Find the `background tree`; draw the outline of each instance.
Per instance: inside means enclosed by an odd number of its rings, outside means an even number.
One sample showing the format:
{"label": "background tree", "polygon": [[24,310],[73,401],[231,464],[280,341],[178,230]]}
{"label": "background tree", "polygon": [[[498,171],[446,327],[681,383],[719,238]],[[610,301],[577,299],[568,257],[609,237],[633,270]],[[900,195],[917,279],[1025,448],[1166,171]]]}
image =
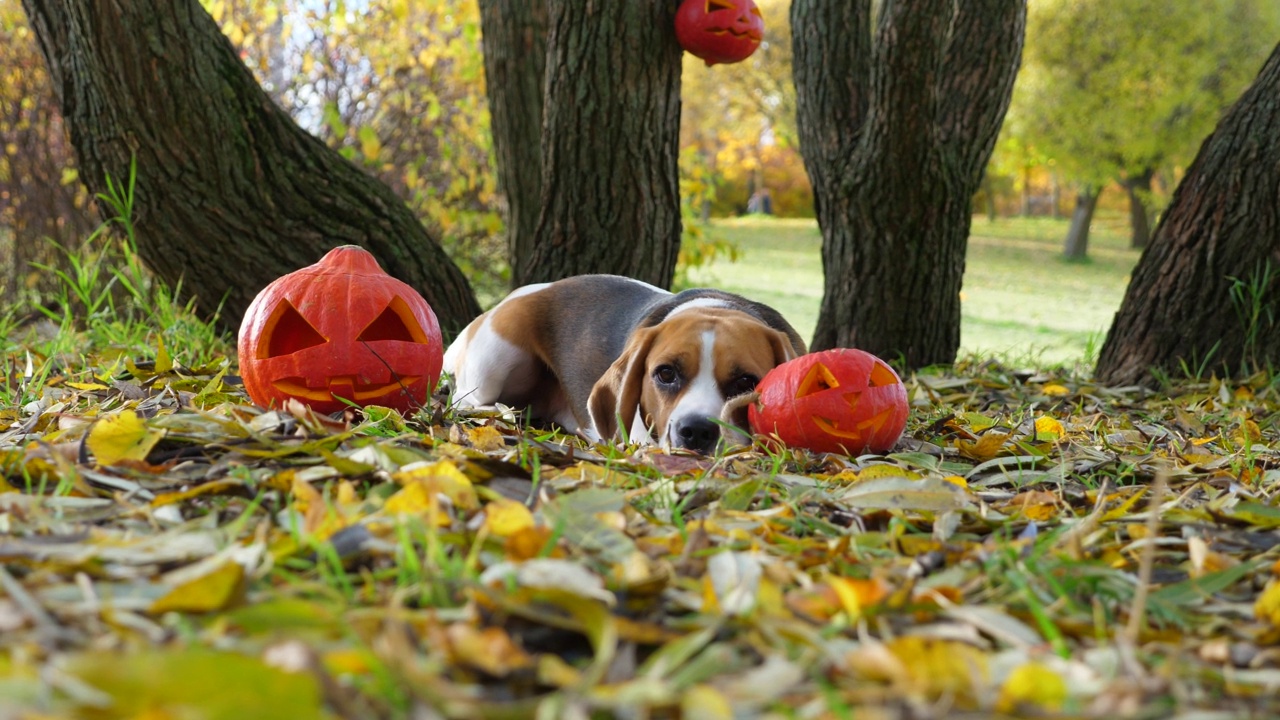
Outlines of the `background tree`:
{"label": "background tree", "polygon": [[1021,52],[1026,10],[1025,0],[973,0],[883,4],[873,43],[870,1],[793,0],[791,16],[801,149],[814,189],[816,213],[823,234],[824,296],[812,347],[855,346],[887,358],[901,358],[909,368],[953,361],[959,345],[961,284],[973,202],[1008,103]]}
{"label": "background tree", "polygon": [[548,281],[580,273],[605,272],[627,275],[665,288],[671,285],[681,238],[681,215],[678,176],[681,50],[673,32],[676,3],[578,3],[567,0],[549,0],[549,33],[542,144],[543,182],[541,208],[529,264],[514,269],[516,284]]}
{"label": "background tree", "polygon": [[765,20],[765,37],[759,48],[747,60],[730,66],[709,66],[688,53],[684,59],[681,126],[682,178],[709,179],[715,190],[703,208],[705,215],[736,215],[745,212],[753,193],[766,187],[771,194],[774,215],[812,217],[812,194],[799,152],[795,113],[795,88],[792,76],[791,32],[788,14],[789,0],[756,0]]}
{"label": "background tree", "polygon": [[467,280],[393,192],[302,130],[267,97],[207,12],[194,0],[141,0],[125,4],[72,1],[23,0],[48,65],[86,186],[101,192],[106,176],[126,177],[134,157],[138,168],[135,215],[139,253],[153,270],[171,284],[180,281],[208,312],[224,301],[224,322],[233,327],[259,288],[277,276],[314,261],[335,244],[352,243],[369,248],[389,271],[419,289],[433,306],[447,332],[457,329],[479,311]]}
{"label": "background tree", "polygon": [[1101,352],[1097,369],[1099,379],[1112,385],[1151,382],[1159,374],[1201,373],[1213,370],[1233,374],[1280,367],[1280,333],[1276,331],[1280,268],[1280,102],[1280,49],[1278,45],[1251,87],[1228,112],[1187,171],[1136,270]]}
{"label": "background tree", "polygon": [[0,3],[0,227],[9,231],[0,233],[0,305],[12,309],[23,299],[52,291],[58,279],[51,273],[38,273],[36,266],[60,267],[66,261],[58,247],[75,252],[96,224],[86,194],[76,179],[76,169],[38,48],[17,3]]}
{"label": "background tree", "polygon": [[481,297],[491,299],[506,289],[509,273],[493,163],[480,39],[480,14],[475,2],[439,0],[408,3],[395,0],[367,0],[356,14],[341,0],[240,0],[234,3],[207,2],[210,12],[273,100],[304,128],[370,174],[386,183],[438,240]]}
{"label": "background tree", "polygon": [[544,0],[479,0],[483,31],[485,78],[500,191],[504,197],[508,255],[512,267],[524,269],[531,266],[542,195],[542,150],[541,141],[548,27],[548,6]]}
{"label": "background tree", "polygon": [[1128,194],[1133,247],[1146,246],[1153,179],[1156,171],[1186,162],[1226,106],[1244,89],[1280,30],[1280,14],[1271,0],[1218,0],[1200,3],[1168,3],[1155,0],[1132,0],[1120,3],[1097,0],[1049,0],[1034,3],[1029,15],[1027,53],[1013,103],[1023,141],[1054,158],[1059,171],[1077,187],[1076,206],[1064,245],[1064,255],[1079,259],[1087,254],[1089,228],[1101,189],[1116,179]]}

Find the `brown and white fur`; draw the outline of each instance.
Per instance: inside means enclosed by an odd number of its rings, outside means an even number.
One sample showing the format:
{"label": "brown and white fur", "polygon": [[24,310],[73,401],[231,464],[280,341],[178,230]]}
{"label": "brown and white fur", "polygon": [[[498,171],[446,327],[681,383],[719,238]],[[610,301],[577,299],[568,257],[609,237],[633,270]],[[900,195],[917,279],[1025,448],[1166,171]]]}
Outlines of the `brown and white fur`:
{"label": "brown and white fur", "polygon": [[[555,422],[594,441],[619,436],[621,418],[633,441],[656,441],[665,446],[710,453],[721,439],[722,430],[717,421],[728,398],[751,391],[768,370],[805,352],[805,344],[793,328],[773,309],[731,293],[700,288],[673,294],[633,279],[607,275],[584,275],[550,283],[522,287],[468,325],[446,351],[443,368],[453,376],[454,401],[461,406],[481,406],[496,403],[529,408],[533,416]],[[746,427],[744,410],[734,420],[739,427]]]}

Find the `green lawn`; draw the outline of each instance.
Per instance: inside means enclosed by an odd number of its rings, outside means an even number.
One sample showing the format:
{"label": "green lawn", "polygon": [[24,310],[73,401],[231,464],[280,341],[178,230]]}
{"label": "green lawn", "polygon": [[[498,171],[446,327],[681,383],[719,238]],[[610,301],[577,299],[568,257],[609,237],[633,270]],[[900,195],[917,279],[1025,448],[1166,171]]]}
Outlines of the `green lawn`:
{"label": "green lawn", "polygon": [[[1127,226],[1124,217],[1105,215],[1095,220],[1091,235],[1089,261],[1071,263],[1062,258],[1061,249],[1067,221],[1042,218],[1004,218],[992,223],[982,216],[974,219],[962,296],[961,354],[994,355],[1022,364],[1048,364],[1088,359],[1096,352],[1120,302],[1131,270],[1140,253],[1128,248]],[[719,287],[765,302],[779,309],[807,337],[812,335],[822,294],[821,239],[815,221],[753,217],[715,221],[714,232],[737,243],[742,253],[737,262],[719,261],[689,274],[695,284]]]}

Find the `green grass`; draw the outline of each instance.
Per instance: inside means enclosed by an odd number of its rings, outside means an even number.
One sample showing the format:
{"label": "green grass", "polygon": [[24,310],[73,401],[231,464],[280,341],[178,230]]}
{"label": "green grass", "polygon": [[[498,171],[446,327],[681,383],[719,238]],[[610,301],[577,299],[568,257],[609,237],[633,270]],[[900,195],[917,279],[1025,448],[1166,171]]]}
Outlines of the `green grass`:
{"label": "green grass", "polygon": [[[1121,216],[1104,214],[1094,220],[1087,262],[1071,262],[1062,258],[1061,247],[1068,221],[1043,218],[1001,218],[994,222],[974,217],[962,294],[961,355],[995,356],[1019,364],[1049,364],[1092,361],[1117,309],[1139,252],[1128,248],[1127,221]],[[814,220],[762,218],[757,216],[715,221],[713,231],[737,243],[742,253],[737,263],[721,260],[689,273],[695,284],[719,287],[770,304],[784,314],[806,338],[812,336],[822,295],[821,237]]]}

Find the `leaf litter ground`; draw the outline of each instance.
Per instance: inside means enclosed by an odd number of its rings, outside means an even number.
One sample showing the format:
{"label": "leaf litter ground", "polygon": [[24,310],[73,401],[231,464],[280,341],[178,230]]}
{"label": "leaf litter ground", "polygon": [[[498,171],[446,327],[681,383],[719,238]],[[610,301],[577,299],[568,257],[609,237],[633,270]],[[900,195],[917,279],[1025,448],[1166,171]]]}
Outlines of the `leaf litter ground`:
{"label": "leaf litter ground", "polygon": [[453,415],[440,399],[410,419],[377,407],[334,420],[296,407],[268,413],[249,406],[227,362],[195,369],[175,366],[162,349],[156,364],[119,360],[28,386],[21,370],[8,376],[10,395],[40,398],[3,411],[10,428],[0,439],[6,482],[0,489],[0,718],[542,717],[824,718],[1273,716],[1280,708],[1280,526],[1277,385],[1261,375],[1248,382],[1188,381],[1162,391],[1100,388],[1072,375],[1018,373],[988,362],[908,378],[913,417],[894,453],[853,458],[755,446],[704,459],[641,447],[592,447],[555,432],[530,429],[509,411]]}

